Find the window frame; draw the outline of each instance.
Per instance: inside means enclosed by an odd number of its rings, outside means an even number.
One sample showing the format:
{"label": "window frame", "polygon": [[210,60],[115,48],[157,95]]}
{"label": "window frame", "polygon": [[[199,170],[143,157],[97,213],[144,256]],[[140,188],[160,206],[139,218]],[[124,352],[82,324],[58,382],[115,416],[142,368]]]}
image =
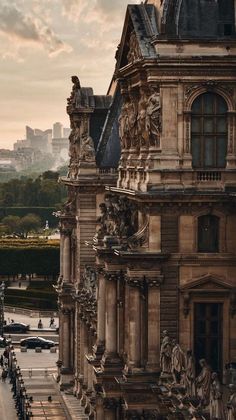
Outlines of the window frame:
{"label": "window frame", "polygon": [[[223,96],[215,92],[210,92],[206,91],[195,98],[191,106],[191,143],[192,165],[193,169],[206,170],[212,170],[225,169],[227,164],[228,135],[229,131],[228,111],[228,105]],[[212,101],[212,112],[206,112],[207,106],[210,106]],[[221,105],[224,109],[221,113],[220,109]],[[219,121],[221,121],[222,127],[220,127]],[[199,110],[195,109],[199,106]]]}

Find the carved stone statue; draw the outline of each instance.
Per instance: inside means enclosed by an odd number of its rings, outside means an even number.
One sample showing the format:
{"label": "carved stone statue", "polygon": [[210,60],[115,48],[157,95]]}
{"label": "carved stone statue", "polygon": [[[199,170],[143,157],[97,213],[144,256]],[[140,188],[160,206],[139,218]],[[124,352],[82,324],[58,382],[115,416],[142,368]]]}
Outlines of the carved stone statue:
{"label": "carved stone statue", "polygon": [[131,144],[131,146],[135,148],[138,144],[137,139],[137,106],[133,97],[128,103],[128,110],[127,108],[128,116],[128,131]]}
{"label": "carved stone statue", "polygon": [[138,105],[137,127],[138,136],[140,145],[141,147],[147,145],[147,141],[148,137],[146,120],[147,118],[147,97],[145,92],[141,87],[140,89],[140,94],[141,96]]}
{"label": "carved stone statue", "polygon": [[160,361],[161,373],[164,374],[170,374],[172,373],[171,364],[172,349],[171,340],[169,336],[169,334],[167,330],[164,330],[162,334],[163,335],[163,339],[161,344],[160,355]]}
{"label": "carved stone statue", "polygon": [[129,138],[129,131],[128,112],[128,103],[129,102],[125,101],[121,109],[121,112],[119,118],[119,134],[121,142],[122,147],[123,149],[127,149],[130,147]]}
{"label": "carved stone statue", "polygon": [[81,160],[91,162],[91,161],[95,161],[95,151],[93,139],[89,136],[88,137],[84,136],[83,135],[82,141],[80,155]]}
{"label": "carved stone statue", "polygon": [[236,386],[232,384],[230,384],[229,387],[231,394],[227,403],[227,420],[235,420],[236,418]]}
{"label": "carved stone statue", "polygon": [[222,397],[222,389],[218,376],[216,372],[214,372],[211,377],[212,381],[210,389],[210,419],[215,420],[225,420],[225,412]]}
{"label": "carved stone statue", "polygon": [[71,159],[71,162],[76,160],[79,156],[80,150],[80,146],[81,126],[81,122],[79,121],[72,121],[71,124],[71,132],[69,136],[69,155]]}
{"label": "carved stone statue", "polygon": [[129,51],[127,55],[127,59],[129,63],[132,63],[137,60],[141,57],[141,53],[138,41],[136,36],[135,31],[132,31],[130,36],[129,45]]}
{"label": "carved stone statue", "polygon": [[197,395],[200,399],[202,401],[202,405],[207,406],[209,403],[210,397],[211,377],[212,372],[210,366],[207,364],[205,359],[201,359],[199,363],[202,368],[201,372],[200,373],[196,379],[196,391]]}
{"label": "carved stone statue", "polygon": [[185,369],[185,356],[180,346],[176,341],[177,340],[173,340],[173,347],[171,357],[171,369],[175,383],[180,383],[181,379],[181,377]]}
{"label": "carved stone statue", "polygon": [[71,186],[68,190],[68,199],[63,206],[64,209],[66,214],[74,215],[76,210],[76,189],[75,189],[72,187]]}
{"label": "carved stone statue", "polygon": [[185,367],[185,371],[183,381],[186,389],[186,393],[188,397],[193,397],[196,395],[195,378],[195,361],[191,350],[187,350],[186,357]]}
{"label": "carved stone statue", "polygon": [[160,143],[161,123],[161,115],[160,96],[158,92],[153,88],[152,93],[148,100],[147,107],[146,129],[148,133],[148,135],[149,145],[153,147],[160,147]]}

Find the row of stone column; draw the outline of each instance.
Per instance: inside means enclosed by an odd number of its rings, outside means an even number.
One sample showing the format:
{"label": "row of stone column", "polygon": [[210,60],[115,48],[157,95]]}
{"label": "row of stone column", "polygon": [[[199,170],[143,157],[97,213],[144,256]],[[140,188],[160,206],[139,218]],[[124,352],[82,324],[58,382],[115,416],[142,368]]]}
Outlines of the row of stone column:
{"label": "row of stone column", "polygon": [[[160,335],[160,289],[161,277],[158,272],[149,280],[142,274],[138,277],[128,276],[125,280],[119,272],[117,273],[108,273],[99,275],[98,294],[98,308],[97,331],[97,346],[105,346],[105,355],[113,357],[117,356],[120,352],[127,353],[128,358],[127,362],[130,369],[137,369],[145,367],[147,369],[154,372],[159,369]],[[125,290],[123,298],[123,303],[118,293],[118,283],[126,280]],[[119,317],[119,312],[121,308],[123,316]],[[144,302],[144,286],[146,289]],[[123,320],[123,325],[118,324]],[[121,335],[119,330],[124,331]],[[146,337],[145,344],[143,338]],[[119,342],[121,337],[123,342]]]}

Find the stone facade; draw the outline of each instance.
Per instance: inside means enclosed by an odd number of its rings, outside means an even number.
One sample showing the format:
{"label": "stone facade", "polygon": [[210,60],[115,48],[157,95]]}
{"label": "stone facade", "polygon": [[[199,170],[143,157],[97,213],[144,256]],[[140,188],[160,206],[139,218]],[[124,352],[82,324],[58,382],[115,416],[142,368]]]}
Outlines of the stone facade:
{"label": "stone facade", "polygon": [[[200,359],[205,358],[225,381],[224,366],[236,361],[236,264],[235,260],[236,238],[235,194],[236,190],[236,47],[234,2],[204,2],[204,15],[199,14],[200,1],[194,0],[191,5],[196,13],[193,20],[187,1],[148,1],[138,6],[128,6],[121,42],[116,55],[117,63],[112,86],[113,97],[95,97],[91,88],[82,88],[76,75],[72,78],[73,88],[67,109],[71,122],[69,173],[62,181],[68,188],[68,200],[61,214],[61,270],[58,286],[60,317],[60,343],[59,380],[62,387],[73,386],[74,393],[84,406],[89,417],[101,420],[132,419],[188,418],[177,410],[172,398],[164,393],[160,380],[160,351],[162,331],[167,330],[172,340],[176,339],[184,351],[193,350],[198,373]],[[121,150],[117,173],[115,169],[120,146]],[[218,20],[218,26],[211,27],[212,18]],[[104,124],[102,132],[92,127],[100,127]],[[191,21],[195,29],[190,31]]]}

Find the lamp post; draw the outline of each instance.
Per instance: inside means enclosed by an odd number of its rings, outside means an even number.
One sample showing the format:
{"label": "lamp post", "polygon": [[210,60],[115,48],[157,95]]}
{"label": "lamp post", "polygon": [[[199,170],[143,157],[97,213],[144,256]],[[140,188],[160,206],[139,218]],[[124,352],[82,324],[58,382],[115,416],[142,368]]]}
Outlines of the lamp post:
{"label": "lamp post", "polygon": [[0,286],[0,336],[4,337],[3,336],[3,332],[4,320],[4,299],[5,295],[4,294],[5,288],[5,284],[3,281]]}

